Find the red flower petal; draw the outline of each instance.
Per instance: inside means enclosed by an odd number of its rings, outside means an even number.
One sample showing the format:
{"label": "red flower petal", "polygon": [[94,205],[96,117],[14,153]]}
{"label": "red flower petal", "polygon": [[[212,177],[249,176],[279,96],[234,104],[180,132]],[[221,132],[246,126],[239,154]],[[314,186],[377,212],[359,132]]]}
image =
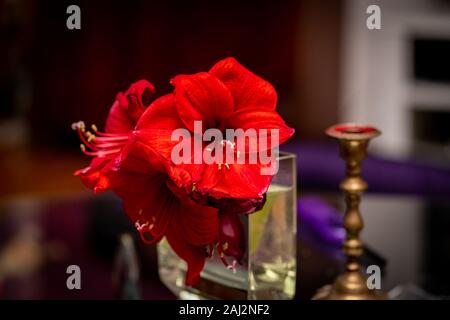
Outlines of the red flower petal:
{"label": "red flower petal", "polygon": [[175,98],[173,94],[169,94],[154,101],[144,113],[136,126],[136,129],[133,133],[137,140],[155,151],[155,152],[168,161],[171,159],[172,148],[179,142],[172,141],[171,137],[174,130],[184,127],[183,122],[179,119],[175,104]]}
{"label": "red flower petal", "polygon": [[79,177],[80,179],[87,188],[94,190],[95,193],[105,191],[111,186],[111,180],[114,178],[110,170],[111,170],[113,166],[114,158],[108,157],[94,157],[89,166],[83,169],[75,171],[74,175]]}
{"label": "red flower petal", "polygon": [[255,198],[246,199],[224,198],[218,199],[210,197],[208,200],[208,204],[218,209],[221,214],[243,214],[245,215],[250,214],[262,209],[265,203],[266,199],[266,194]]}
{"label": "red flower petal", "polygon": [[99,177],[100,173],[101,170],[109,159],[105,158],[94,158],[91,162],[90,166],[87,167],[76,171],[74,175],[79,177],[85,186],[90,189],[93,189],[95,186]]}
{"label": "red flower petal", "polygon": [[126,133],[132,130],[141,116],[145,109],[150,103],[155,92],[154,86],[146,80],[141,80],[132,84],[125,93],[118,93],[116,100],[111,108],[106,122],[105,131],[109,133]]}
{"label": "red flower petal", "polygon": [[172,248],[179,257],[186,261],[188,268],[186,278],[186,285],[194,285],[199,279],[200,273],[203,269],[206,256],[207,258],[206,246],[217,242],[218,218],[217,209],[199,205],[187,198],[185,194],[170,182],[168,184],[169,189],[177,195],[178,199],[178,209],[173,211],[174,217],[166,233],[167,239]]}
{"label": "red flower petal", "polygon": [[181,225],[176,223],[176,224],[171,225],[166,234],[167,241],[168,241],[171,247],[178,256],[186,262],[188,267],[186,275],[185,284],[188,286],[193,286],[198,282],[200,278],[200,274],[204,267],[206,257],[207,257],[206,251],[204,247],[194,246],[186,242],[183,236],[183,230]]}
{"label": "red flower petal", "polygon": [[266,192],[272,179],[271,175],[261,175],[261,169],[270,165],[256,164],[229,164],[229,169],[222,166],[220,170],[218,165],[211,165],[205,166],[204,174],[202,179],[197,185],[198,192],[204,195],[208,195],[217,199],[226,198],[246,199],[259,198]]}
{"label": "red flower petal", "polygon": [[191,146],[191,159],[190,163],[173,165],[172,160],[172,152],[174,147],[180,141],[172,141],[172,134],[174,130],[184,128],[184,124],[179,117],[175,104],[175,98],[173,94],[169,94],[158,99],[145,111],[137,125],[134,135],[140,143],[142,148],[149,148],[156,154],[155,158],[162,158],[165,163],[169,165],[167,169],[169,174],[176,184],[180,187],[192,188],[192,184],[196,182],[200,179],[203,168],[203,164],[194,164],[194,144],[192,139]]}
{"label": "red flower petal", "polygon": [[184,189],[186,193],[190,193],[195,188],[195,184],[201,179],[204,168],[204,164],[195,164],[186,164],[172,165],[167,168],[168,174],[173,182],[180,188]]}
{"label": "red flower petal", "polygon": [[177,222],[183,226],[184,231],[183,233],[186,241],[193,245],[202,246],[215,242],[217,236],[218,218],[218,212],[216,208],[200,205],[190,199],[186,193],[175,185],[172,181],[169,180],[165,183],[170,191],[177,196],[179,208],[177,211]]}
{"label": "red flower petal", "polygon": [[155,89],[153,85],[151,83],[144,79],[143,79],[133,83],[126,92],[125,95],[128,96],[133,96],[137,98],[137,102],[139,106],[139,107],[144,108],[148,107],[153,100],[153,96],[155,93]]}
{"label": "red flower petal", "polygon": [[125,183],[113,189],[116,194],[123,199],[124,207],[127,214],[132,221],[141,225],[146,225],[150,238],[145,242],[155,242],[160,240],[165,234],[168,226],[172,224],[172,219],[178,208],[176,205],[177,199],[165,185],[166,177],[164,174],[151,175],[135,174],[130,174],[122,173],[123,180]]}
{"label": "red flower petal", "polygon": [[[251,138],[245,142],[245,149],[241,147],[239,149],[240,152],[259,152],[274,148],[288,140],[294,133],[294,129],[288,127],[278,113],[274,111],[259,109],[261,108],[244,108],[233,113],[227,120],[226,128],[239,128],[245,131],[249,129],[254,129],[256,133],[255,138]],[[272,142],[271,129],[278,129],[278,142],[275,138],[273,144]],[[265,145],[261,144],[261,140],[266,141]],[[263,133],[262,129],[266,129],[266,134]]]}
{"label": "red flower petal", "polygon": [[253,107],[271,110],[275,110],[277,102],[277,95],[275,90],[271,84],[251,72],[240,64],[233,58],[227,58],[216,63],[209,72],[223,82],[232,94],[234,101],[235,110]]}
{"label": "red flower petal", "polygon": [[136,130],[155,129],[166,129],[171,130],[184,127],[184,125],[179,116],[178,113],[175,102],[175,96],[172,94],[167,94],[155,100],[144,112],[138,122],[136,126]]}
{"label": "red flower petal", "polygon": [[121,106],[117,100],[113,104],[108,115],[105,127],[105,131],[109,133],[126,133],[130,131],[134,128],[135,123],[130,117],[125,109]]}
{"label": "red flower petal", "polygon": [[228,89],[223,83],[213,76],[205,72],[192,75],[181,75],[174,78],[172,82],[175,88],[175,96],[178,113],[185,125],[190,131],[194,132],[194,121],[202,121],[204,130],[211,128],[225,129],[220,127],[222,120],[227,118],[233,112],[233,99]]}
{"label": "red flower petal", "polygon": [[136,137],[133,136],[122,151],[120,155],[116,160],[114,169],[120,172],[120,170],[132,173],[138,173],[146,175],[153,174],[156,172],[165,172],[165,161],[155,150],[139,141]]}

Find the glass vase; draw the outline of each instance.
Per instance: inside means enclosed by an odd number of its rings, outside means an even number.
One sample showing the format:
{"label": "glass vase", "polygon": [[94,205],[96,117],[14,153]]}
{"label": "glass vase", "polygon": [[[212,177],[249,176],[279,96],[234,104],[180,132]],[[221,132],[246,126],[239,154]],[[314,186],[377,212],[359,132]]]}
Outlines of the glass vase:
{"label": "glass vase", "polygon": [[226,268],[216,253],[211,259],[207,259],[204,269],[201,274],[201,279],[197,285],[193,287],[184,286],[185,281],[186,263],[175,254],[165,239],[161,240],[157,246],[159,276],[163,283],[180,299],[247,299],[251,300],[260,299],[292,299],[295,293],[296,271],[296,245],[297,241],[296,232],[296,163],[294,154],[280,153],[278,157],[279,163],[279,169],[272,181],[267,193],[266,203],[261,210],[249,215],[240,215],[241,221],[244,225],[246,244],[246,254],[241,264],[236,266],[235,272]]}

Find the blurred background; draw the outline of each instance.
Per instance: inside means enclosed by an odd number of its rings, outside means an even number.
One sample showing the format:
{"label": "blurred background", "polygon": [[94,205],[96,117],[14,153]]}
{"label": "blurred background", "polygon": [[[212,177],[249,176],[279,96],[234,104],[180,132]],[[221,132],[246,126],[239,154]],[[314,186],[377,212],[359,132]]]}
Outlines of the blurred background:
{"label": "blurred background", "polygon": [[[361,204],[366,225],[363,236],[368,247],[367,260],[383,264],[385,290],[414,293],[418,298],[447,297],[450,293],[450,195],[450,0],[345,0],[155,1],[70,1],[0,0],[0,298],[91,298],[100,299],[120,297],[120,286],[114,285],[114,261],[118,251],[118,236],[124,232],[134,232],[121,210],[120,201],[111,194],[93,197],[73,175],[74,171],[87,165],[90,160],[81,154],[77,137],[69,126],[78,119],[102,127],[117,92],[125,90],[131,82],[143,78],[153,83],[161,95],[170,92],[169,79],[176,75],[206,71],[218,60],[231,56],[275,86],[279,97],[278,111],[297,133],[285,149],[296,153],[298,160],[299,201],[314,196],[324,205],[342,212],[342,200],[337,187],[345,171],[335,143],[324,136],[324,130],[334,123],[351,121],[374,125],[384,133],[371,144],[369,159],[364,163],[364,175],[371,188]],[[299,211],[299,277],[297,292],[298,298],[310,298],[316,289],[332,279],[341,266],[341,259],[322,247],[340,249],[315,227],[317,202]],[[157,279],[154,247],[137,243],[138,258],[141,269],[140,293],[143,298],[173,298]],[[83,290],[67,290],[65,269],[70,264],[79,264],[83,272]],[[81,8],[81,30],[68,30],[66,8],[75,3]],[[381,30],[368,30],[366,8],[374,3],[381,8]]]}

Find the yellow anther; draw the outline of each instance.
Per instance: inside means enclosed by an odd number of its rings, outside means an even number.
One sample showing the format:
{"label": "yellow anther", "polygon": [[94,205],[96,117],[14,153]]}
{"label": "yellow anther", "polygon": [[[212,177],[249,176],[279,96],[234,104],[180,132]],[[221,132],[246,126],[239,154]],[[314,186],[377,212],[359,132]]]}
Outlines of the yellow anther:
{"label": "yellow anther", "polygon": [[194,192],[196,189],[196,184],[194,183],[193,182],[191,192]]}
{"label": "yellow anther", "polygon": [[91,127],[94,132],[97,132],[98,130],[95,124],[92,124]]}
{"label": "yellow anther", "polygon": [[228,164],[226,163],[224,165],[229,171],[230,169],[230,168]]}
{"label": "yellow anther", "polygon": [[86,149],[84,144],[80,144],[80,149],[84,152]]}
{"label": "yellow anther", "polygon": [[79,121],[78,124],[78,126],[83,133],[85,130],[85,125],[83,121]]}
{"label": "yellow anther", "polygon": [[224,251],[228,249],[229,245],[228,246],[228,242],[225,242],[222,246],[222,248]]}
{"label": "yellow anther", "polygon": [[95,135],[88,131],[87,130],[86,134],[88,137],[87,141],[89,142],[93,141],[96,137]]}
{"label": "yellow anther", "polygon": [[218,166],[218,170],[221,170],[222,168],[222,166],[219,162]]}

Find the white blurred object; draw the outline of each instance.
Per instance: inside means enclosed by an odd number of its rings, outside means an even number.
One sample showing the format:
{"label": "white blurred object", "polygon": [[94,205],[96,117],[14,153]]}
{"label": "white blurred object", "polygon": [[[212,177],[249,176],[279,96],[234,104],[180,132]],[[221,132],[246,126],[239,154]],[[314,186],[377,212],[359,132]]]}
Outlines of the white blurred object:
{"label": "white blurred object", "polygon": [[[373,141],[373,151],[392,158],[402,158],[411,154],[418,147],[422,147],[414,135],[414,127],[412,119],[413,111],[424,107],[431,111],[441,111],[450,112],[450,84],[427,81],[419,81],[414,79],[413,47],[412,42],[413,38],[440,39],[450,41],[450,4],[446,1],[414,0],[345,0],[344,5],[344,14],[342,32],[342,66],[340,116],[341,122],[352,122],[369,123],[379,128],[383,133],[383,138]],[[381,30],[366,29],[367,7],[375,4],[381,8]],[[421,154],[431,153],[430,159],[436,159],[445,152],[439,144],[437,149],[428,147]]]}
{"label": "white blurred object", "polygon": [[28,275],[32,273],[43,265],[45,261],[45,249],[41,244],[41,231],[35,226],[30,224],[23,227],[20,230],[7,244],[0,252],[0,279],[5,278],[16,278]]}
{"label": "white blurred object", "polygon": [[440,300],[440,298],[436,296],[430,294],[424,290],[417,286],[413,284],[407,284],[405,285],[400,285],[396,287],[389,291],[388,296],[389,300]]}

